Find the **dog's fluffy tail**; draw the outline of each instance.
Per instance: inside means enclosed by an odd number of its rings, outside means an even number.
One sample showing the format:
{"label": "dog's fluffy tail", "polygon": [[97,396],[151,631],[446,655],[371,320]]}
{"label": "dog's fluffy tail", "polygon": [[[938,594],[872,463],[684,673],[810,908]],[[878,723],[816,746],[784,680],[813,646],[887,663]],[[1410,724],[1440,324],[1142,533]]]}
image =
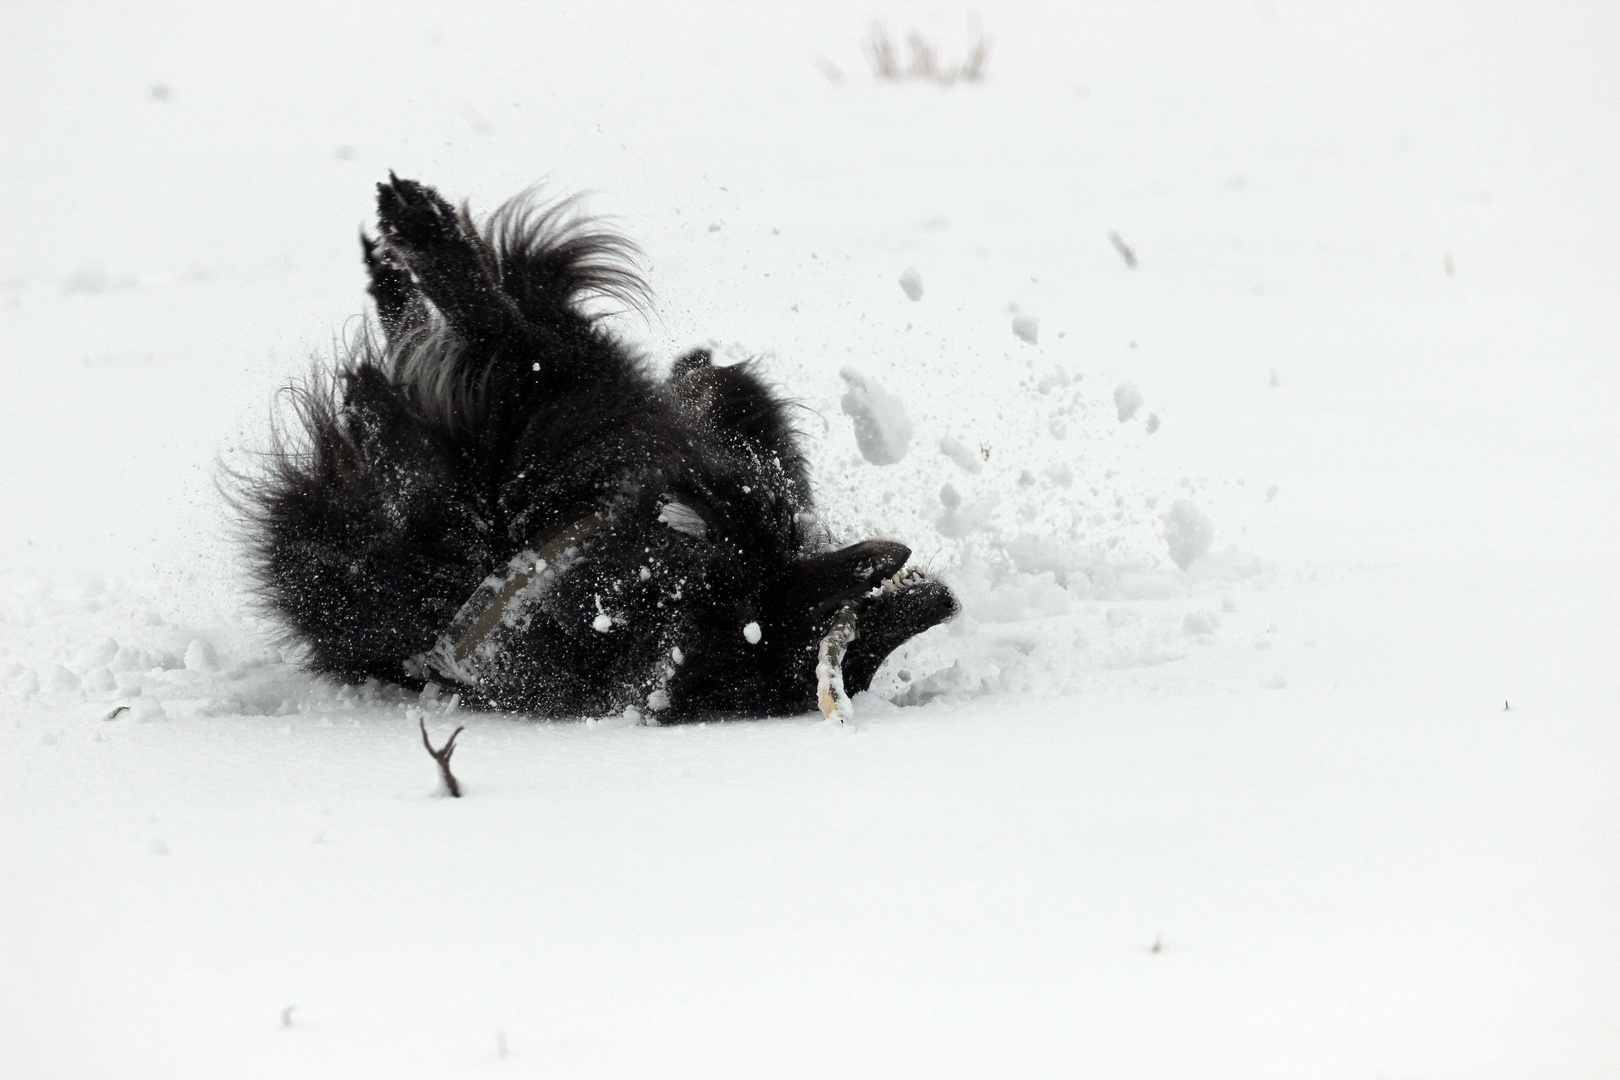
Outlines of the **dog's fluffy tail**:
{"label": "dog's fluffy tail", "polygon": [[[582,320],[589,322],[604,313],[591,302],[606,299],[645,314],[651,307],[648,289],[635,267],[642,254],[636,244],[606,228],[580,210],[581,196],[575,195],[543,204],[537,188],[504,202],[487,220],[480,234],[485,248],[493,254],[497,278],[502,289],[531,320],[547,322]],[[470,223],[470,215],[463,207],[462,218]]]}
{"label": "dog's fluffy tail", "polygon": [[222,485],[246,524],[248,554],[262,603],[306,652],[306,666],[347,681],[375,678],[402,681],[401,659],[425,650],[489,564],[488,524],[479,512],[479,495],[460,482],[451,451],[414,417],[409,401],[382,369],[376,346],[367,334],[351,344],[349,360],[333,378],[318,373],[285,391],[286,409],[256,470],[227,472]]}

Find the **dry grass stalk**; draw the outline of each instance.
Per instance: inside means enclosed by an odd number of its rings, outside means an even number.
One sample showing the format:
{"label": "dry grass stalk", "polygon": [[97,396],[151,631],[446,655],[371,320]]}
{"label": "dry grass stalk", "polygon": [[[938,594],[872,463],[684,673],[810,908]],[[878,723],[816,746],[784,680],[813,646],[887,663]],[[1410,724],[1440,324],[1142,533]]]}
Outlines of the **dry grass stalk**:
{"label": "dry grass stalk", "polygon": [[894,47],[883,25],[874,21],[870,37],[866,43],[867,52],[877,78],[887,80],[900,78],[900,70]]}
{"label": "dry grass stalk", "polygon": [[918,31],[909,32],[906,39],[910,54],[909,63],[902,67],[896,46],[882,22],[874,22],[864,48],[876,78],[883,81],[914,79],[949,85],[957,81],[983,82],[989,50],[989,40],[981,30],[976,31],[963,62],[957,66],[941,63],[938,47]]}

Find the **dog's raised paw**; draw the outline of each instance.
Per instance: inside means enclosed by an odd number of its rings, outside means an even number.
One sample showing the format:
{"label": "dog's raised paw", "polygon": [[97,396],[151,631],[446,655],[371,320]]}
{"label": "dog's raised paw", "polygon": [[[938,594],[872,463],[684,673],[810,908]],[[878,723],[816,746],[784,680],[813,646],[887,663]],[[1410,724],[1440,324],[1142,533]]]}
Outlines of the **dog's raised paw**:
{"label": "dog's raised paw", "polygon": [[374,282],[396,280],[408,284],[410,277],[408,269],[386,242],[375,239],[362,230],[360,234],[364,263]]}
{"label": "dog's raised paw", "polygon": [[420,250],[458,235],[459,231],[455,210],[435,189],[412,180],[400,179],[390,171],[390,180],[377,184],[377,206],[379,229],[386,241],[397,247]]}

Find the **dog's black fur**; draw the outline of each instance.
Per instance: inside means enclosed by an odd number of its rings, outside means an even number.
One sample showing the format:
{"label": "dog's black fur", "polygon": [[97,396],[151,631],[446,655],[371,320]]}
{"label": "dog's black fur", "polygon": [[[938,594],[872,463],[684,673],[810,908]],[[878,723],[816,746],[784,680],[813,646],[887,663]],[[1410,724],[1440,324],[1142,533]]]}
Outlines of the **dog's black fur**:
{"label": "dog's black fur", "polygon": [[[428,186],[392,177],[378,187],[379,241],[361,235],[382,334],[362,332],[335,374],[294,390],[298,432],[278,435],[264,471],[237,486],[263,600],[302,648],[308,668],[343,681],[383,680],[413,687],[456,680],[467,704],[554,716],[603,715],[632,707],[663,723],[727,714],[785,714],[813,708],[818,645],[842,605],[894,577],[910,555],[905,545],[877,539],[830,551],[815,527],[806,468],[784,400],[771,392],[750,365],[717,367],[703,350],[682,357],[662,383],[588,311],[593,297],[639,302],[643,287],[627,266],[634,246],[573,216],[570,202],[539,210],[524,196],[503,206],[479,229]],[[866,689],[882,660],[902,642],[955,614],[957,602],[942,582],[913,576],[866,598],[843,668],[849,692]],[[582,522],[595,523],[542,580],[525,587],[479,651],[475,675],[443,663],[452,624],[465,621],[475,590],[534,557],[544,541]]]}

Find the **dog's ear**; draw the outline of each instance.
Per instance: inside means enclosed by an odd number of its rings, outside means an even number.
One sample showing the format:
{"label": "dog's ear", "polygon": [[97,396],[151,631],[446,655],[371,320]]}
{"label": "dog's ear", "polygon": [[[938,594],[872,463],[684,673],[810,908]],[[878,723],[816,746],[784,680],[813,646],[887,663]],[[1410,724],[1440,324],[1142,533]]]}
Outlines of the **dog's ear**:
{"label": "dog's ear", "polygon": [[791,566],[783,595],[786,605],[813,620],[818,620],[843,603],[870,590],[903,568],[910,555],[910,549],[897,541],[869,540],[836,551],[826,552],[800,561]]}
{"label": "dog's ear", "polygon": [[673,383],[683,379],[697,371],[712,366],[712,355],[709,349],[697,348],[683,355],[675,360],[672,366],[670,378]]}
{"label": "dog's ear", "polygon": [[774,392],[760,376],[752,361],[722,367],[714,365],[710,351],[697,348],[675,360],[666,388],[692,425],[730,452],[744,457],[774,496],[784,497],[795,510],[809,507],[809,476],[790,415],[791,404]]}

